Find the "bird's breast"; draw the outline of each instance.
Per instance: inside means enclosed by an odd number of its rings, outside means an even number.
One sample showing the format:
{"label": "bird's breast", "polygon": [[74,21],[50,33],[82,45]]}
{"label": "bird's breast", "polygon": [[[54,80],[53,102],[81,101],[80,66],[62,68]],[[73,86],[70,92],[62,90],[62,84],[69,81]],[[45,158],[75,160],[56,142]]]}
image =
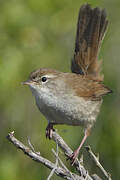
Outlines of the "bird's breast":
{"label": "bird's breast", "polygon": [[102,101],[88,101],[81,97],[71,96],[66,94],[62,94],[57,96],[51,92],[49,91],[45,92],[44,90],[44,93],[39,93],[35,95],[36,103],[39,109],[47,119],[48,120],[56,124],[60,124],[77,125],[86,126],[90,124],[92,125],[96,119],[97,116],[99,112]]}

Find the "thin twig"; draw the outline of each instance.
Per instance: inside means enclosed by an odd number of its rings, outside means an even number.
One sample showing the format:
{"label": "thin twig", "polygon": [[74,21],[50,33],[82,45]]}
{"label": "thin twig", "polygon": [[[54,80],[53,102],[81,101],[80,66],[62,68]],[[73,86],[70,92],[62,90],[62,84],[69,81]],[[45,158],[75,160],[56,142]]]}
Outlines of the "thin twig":
{"label": "thin twig", "polygon": [[88,174],[88,170],[85,178],[85,180],[87,180]]}
{"label": "thin twig", "polygon": [[35,152],[35,150],[33,146],[30,141],[29,137],[27,137],[28,143],[28,144],[33,152]]}
{"label": "thin twig", "polygon": [[29,147],[30,147],[32,151],[39,155],[40,155],[40,152],[36,152],[34,146],[31,144],[30,139],[31,138],[27,137]]}
{"label": "thin twig", "polygon": [[108,180],[112,180],[109,173],[108,174],[100,163],[99,160],[98,156],[97,158],[92,151],[90,146],[87,146],[85,147],[89,155],[92,159],[95,164],[100,170],[106,179],[107,177]]}
{"label": "thin twig", "polygon": [[[62,138],[59,134],[54,131],[52,135],[52,139],[56,142],[58,143],[58,145],[62,150],[67,157],[69,157],[73,152],[71,149]],[[74,164],[74,166],[79,173],[83,178],[85,178],[87,173],[88,173],[86,170],[83,165],[82,165],[78,159],[77,159]],[[88,179],[92,180],[92,179],[89,174],[88,175]]]}
{"label": "thin twig", "polygon": [[93,180],[102,180],[98,175],[94,174],[92,176]]}
{"label": "thin twig", "polygon": [[56,142],[56,159],[55,166],[52,170],[47,179],[48,180],[50,180],[53,175],[54,174],[56,169],[58,165],[58,144]]}
{"label": "thin twig", "polygon": [[[58,155],[58,159],[61,165],[65,170],[66,171],[68,172],[73,179],[74,180],[75,180],[74,176],[72,174],[65,165],[62,161]],[[52,151],[57,158],[57,155],[55,151],[54,150],[53,148]]]}
{"label": "thin twig", "polygon": [[[26,146],[21,142],[14,137],[14,132],[12,132],[8,134],[7,138],[16,148],[20,149],[28,156],[33,160],[44,165],[45,166],[50,169],[54,169],[55,165],[55,164],[45,158],[44,158],[40,155],[39,155],[34,152],[28,147]],[[64,168],[58,167],[57,167],[54,172],[55,172],[56,175],[62,177],[63,179],[72,180],[74,179],[72,178],[71,178],[70,174],[63,169]],[[73,173],[72,173],[75,178],[75,180],[84,180],[84,178],[77,175]],[[92,179],[89,175],[87,180],[92,180]]]}

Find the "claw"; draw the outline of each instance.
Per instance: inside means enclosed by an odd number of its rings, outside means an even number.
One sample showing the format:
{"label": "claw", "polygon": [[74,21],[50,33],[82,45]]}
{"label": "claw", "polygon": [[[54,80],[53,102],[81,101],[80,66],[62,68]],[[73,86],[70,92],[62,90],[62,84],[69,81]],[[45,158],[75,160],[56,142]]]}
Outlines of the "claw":
{"label": "claw", "polygon": [[79,152],[84,143],[86,139],[90,134],[90,128],[87,128],[85,131],[84,137],[83,138],[78,148],[79,149],[77,149],[70,155],[68,159],[72,160],[71,161],[72,166],[73,166],[79,154]]}
{"label": "claw", "polygon": [[78,149],[76,150],[69,156],[67,160],[69,159],[71,162],[72,167],[73,166],[77,158],[79,153]]}
{"label": "claw", "polygon": [[52,139],[52,134],[54,130],[55,132],[55,129],[53,129],[53,124],[51,123],[49,123],[46,129],[46,138]]}

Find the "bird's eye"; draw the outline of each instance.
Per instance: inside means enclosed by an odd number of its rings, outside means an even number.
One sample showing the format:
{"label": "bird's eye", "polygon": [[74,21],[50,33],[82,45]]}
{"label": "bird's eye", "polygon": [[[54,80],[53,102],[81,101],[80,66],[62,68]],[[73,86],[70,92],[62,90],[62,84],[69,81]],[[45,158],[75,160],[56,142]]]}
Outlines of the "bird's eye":
{"label": "bird's eye", "polygon": [[42,79],[42,82],[46,82],[47,80],[47,78],[46,77],[42,77],[41,81]]}

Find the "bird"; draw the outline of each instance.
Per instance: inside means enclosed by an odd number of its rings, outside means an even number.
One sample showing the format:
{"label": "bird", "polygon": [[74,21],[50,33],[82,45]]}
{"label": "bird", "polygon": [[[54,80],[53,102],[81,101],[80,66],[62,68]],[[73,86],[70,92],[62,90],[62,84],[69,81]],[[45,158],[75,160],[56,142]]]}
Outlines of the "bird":
{"label": "bird", "polygon": [[101,9],[97,7],[93,8],[88,4],[83,4],[79,11],[78,19],[76,36],[74,53],[73,57],[71,61],[71,72],[62,72],[49,68],[40,68],[30,73],[28,80],[22,83],[29,86],[36,101],[36,104],[41,113],[45,116],[48,121],[48,125],[46,129],[46,137],[50,139],[52,138],[52,134],[54,130],[53,126],[55,125],[64,124],[74,126],[79,126],[83,127],[84,131],[84,136],[78,148],[69,157],[73,165],[78,156],[81,148],[90,134],[93,126],[95,122],[100,111],[101,106],[103,101],[103,97],[113,91],[104,84],[104,77],[101,70],[102,61],[98,59],[99,52],[103,38],[104,38],[108,23],[107,17],[105,9]]}

